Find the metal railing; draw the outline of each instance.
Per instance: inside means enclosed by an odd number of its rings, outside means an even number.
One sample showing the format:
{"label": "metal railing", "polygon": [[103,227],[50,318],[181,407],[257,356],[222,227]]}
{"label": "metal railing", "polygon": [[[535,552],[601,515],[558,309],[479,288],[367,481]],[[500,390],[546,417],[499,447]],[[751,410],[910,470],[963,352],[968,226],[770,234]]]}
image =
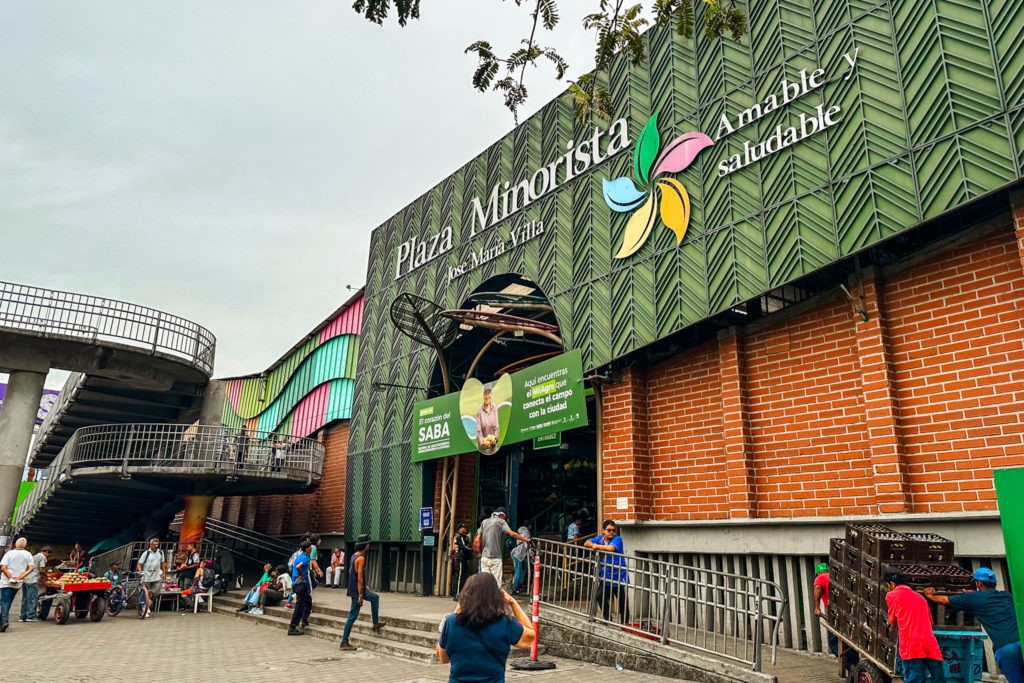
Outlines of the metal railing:
{"label": "metal railing", "polygon": [[[288,542],[276,537],[260,533],[247,528],[210,517],[205,520],[204,536],[217,544],[229,547],[232,551],[249,559],[262,563],[289,557],[298,544]],[[180,530],[183,514],[179,512],[172,521],[170,526],[171,530]]]}
{"label": "metal railing", "polygon": [[46,482],[38,484],[19,506],[18,524],[21,528],[65,478],[74,476],[77,470],[102,467],[117,469],[123,478],[130,478],[139,468],[171,474],[224,475],[228,481],[253,477],[294,481],[304,479],[307,485],[322,478],[325,446],[313,439],[257,430],[209,425],[149,424],[92,425],[78,429],[69,440],[51,466],[44,471]]}
{"label": "metal railing", "polygon": [[542,563],[540,600],[545,606],[579,615],[589,620],[616,626],[626,633],[745,664],[759,672],[762,666],[762,645],[769,644],[774,663],[786,598],[780,586],[774,582],[727,572],[602,551],[536,538],[536,548]]}
{"label": "metal railing", "polygon": [[148,350],[151,355],[162,354],[185,360],[208,375],[212,373],[216,339],[208,330],[186,319],[157,310],[121,301],[0,281],[0,327],[41,336],[80,340],[91,344],[110,342]]}
{"label": "metal railing", "polygon": [[[89,560],[89,572],[101,576],[114,562],[118,563],[121,570],[127,573],[134,573],[137,568],[137,563],[143,552],[149,549],[149,543],[145,541],[135,541],[92,556]],[[158,547],[164,558],[170,575],[175,573],[182,545],[172,542],[161,542]],[[216,551],[216,545],[212,543],[201,542],[196,545],[201,560],[213,559]]]}

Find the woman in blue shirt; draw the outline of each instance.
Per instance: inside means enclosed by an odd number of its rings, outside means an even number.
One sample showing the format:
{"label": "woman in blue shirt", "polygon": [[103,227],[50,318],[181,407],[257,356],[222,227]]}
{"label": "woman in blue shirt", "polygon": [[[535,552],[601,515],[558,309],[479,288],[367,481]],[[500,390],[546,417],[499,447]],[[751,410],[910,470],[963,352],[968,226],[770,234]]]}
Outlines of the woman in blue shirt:
{"label": "woman in blue shirt", "polygon": [[[449,615],[442,624],[440,639],[436,649],[439,660],[443,663],[451,663],[449,683],[504,683],[506,662],[511,646],[523,648],[530,646],[535,637],[530,620],[518,602],[500,588],[490,573],[477,573],[469,578],[460,593],[458,606],[454,614]],[[514,617],[509,615],[507,610],[513,611]]]}

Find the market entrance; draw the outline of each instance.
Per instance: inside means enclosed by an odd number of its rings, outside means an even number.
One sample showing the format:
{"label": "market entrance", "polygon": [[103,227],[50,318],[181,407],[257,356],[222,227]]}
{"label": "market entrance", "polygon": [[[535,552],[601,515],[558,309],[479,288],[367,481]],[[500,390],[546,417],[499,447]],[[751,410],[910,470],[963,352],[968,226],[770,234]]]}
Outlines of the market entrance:
{"label": "market entrance", "polygon": [[[597,502],[597,472],[596,403],[590,391],[586,402],[587,425],[544,438],[506,445],[493,454],[476,453],[463,456],[463,467],[475,465],[475,484],[472,499],[458,506],[462,513],[471,512],[469,519],[476,521],[497,507],[506,507],[509,523],[518,526],[525,518],[532,521],[534,534],[554,538],[562,538],[574,512],[581,511],[592,526]],[[508,274],[485,281],[456,309],[444,313],[459,322],[458,335],[445,354],[454,386],[463,386],[471,377],[484,383],[496,382],[503,374],[519,372],[564,353],[558,320],[546,296],[535,283],[518,275]]]}

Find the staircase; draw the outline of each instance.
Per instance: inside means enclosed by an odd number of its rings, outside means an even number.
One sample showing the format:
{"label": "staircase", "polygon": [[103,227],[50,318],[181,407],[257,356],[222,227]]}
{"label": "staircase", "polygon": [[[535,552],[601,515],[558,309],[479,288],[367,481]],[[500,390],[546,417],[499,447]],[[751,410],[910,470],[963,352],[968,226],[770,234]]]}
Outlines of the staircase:
{"label": "staircase", "polygon": [[[298,545],[273,536],[264,534],[236,525],[212,518],[207,518],[203,536],[204,540],[230,549],[233,554],[243,557],[261,566],[267,562],[275,565],[286,562]],[[179,532],[183,515],[179,512],[170,525],[171,530]]]}
{"label": "staircase", "polygon": [[[353,626],[350,642],[358,648],[427,663],[437,662],[435,650],[438,634],[438,621],[427,618],[396,617],[391,615],[381,618],[387,625],[378,633],[373,633],[369,607],[367,604]],[[215,599],[213,611],[272,627],[287,630],[293,611],[282,606],[266,608],[263,617],[237,612],[245,596],[241,594],[226,594]],[[339,643],[348,613],[347,609],[332,607],[314,603],[308,626],[305,630],[306,635]]]}

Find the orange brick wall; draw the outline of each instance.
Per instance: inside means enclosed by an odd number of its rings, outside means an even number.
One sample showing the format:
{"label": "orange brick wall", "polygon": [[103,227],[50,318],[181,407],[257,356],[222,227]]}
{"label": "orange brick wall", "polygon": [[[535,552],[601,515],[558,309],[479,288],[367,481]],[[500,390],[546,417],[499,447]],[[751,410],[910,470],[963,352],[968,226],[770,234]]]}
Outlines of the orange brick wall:
{"label": "orange brick wall", "polygon": [[648,404],[651,483],[652,496],[650,509],[653,519],[690,519],[723,518],[729,516],[728,472],[721,466],[724,445],[718,364],[718,344],[712,341],[648,372],[647,386]]}
{"label": "orange brick wall", "polygon": [[881,274],[870,267],[847,284],[864,319],[839,290],[802,312],[769,317],[745,329],[724,330],[717,338],[647,370],[634,367],[619,371],[616,381],[601,387],[602,489],[604,514],[624,521],[679,521],[727,518],[873,515],[881,513],[995,510],[992,468],[1024,465],[1024,204],[1004,228],[897,272]]}
{"label": "orange brick wall", "polygon": [[326,449],[323,477],[320,486],[314,493],[295,495],[275,495],[223,498],[216,499],[211,509],[211,516],[233,524],[248,526],[258,532],[277,536],[298,535],[310,531],[328,534],[345,533],[345,502],[347,469],[348,421],[327,428],[320,434]]}
{"label": "orange brick wall", "polygon": [[848,301],[838,299],[779,326],[756,333],[744,340],[747,393],[757,516],[853,515],[873,513],[874,499],[859,380],[860,371],[857,358],[856,327]]}
{"label": "orange brick wall", "polygon": [[993,467],[1021,466],[1024,437],[1024,273],[1015,241],[1002,231],[966,249],[928,262],[887,282],[885,293],[890,322],[890,341],[895,362],[901,438],[905,448],[910,494],[915,512],[994,510]]}

